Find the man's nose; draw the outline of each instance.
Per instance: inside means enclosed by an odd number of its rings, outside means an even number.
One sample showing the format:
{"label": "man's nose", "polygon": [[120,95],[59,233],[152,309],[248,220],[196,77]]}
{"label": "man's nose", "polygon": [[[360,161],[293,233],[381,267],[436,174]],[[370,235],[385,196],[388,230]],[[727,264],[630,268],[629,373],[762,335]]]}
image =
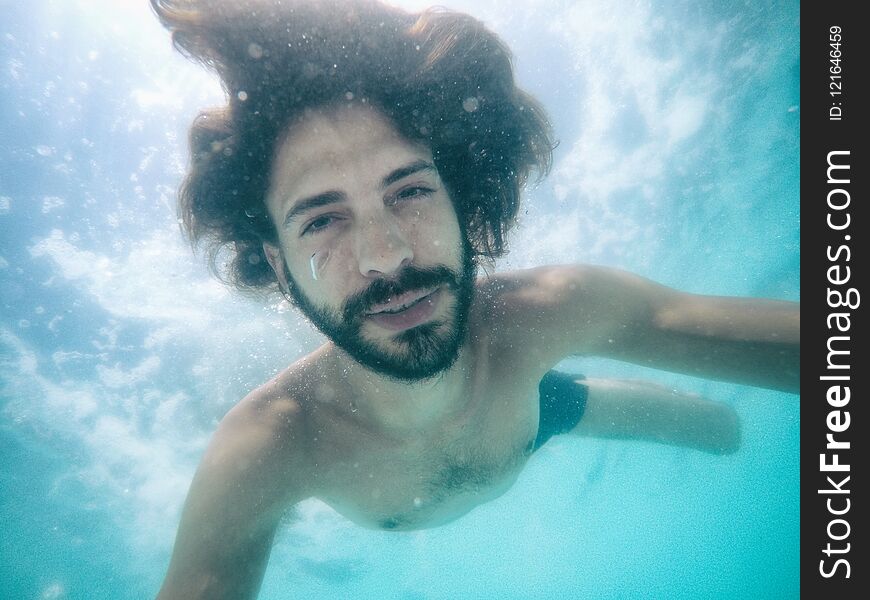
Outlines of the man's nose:
{"label": "man's nose", "polygon": [[400,226],[392,216],[385,216],[381,218],[371,218],[364,222],[357,237],[357,258],[360,272],[363,276],[372,278],[377,277],[389,276],[412,262],[414,257],[411,245],[407,237],[403,232]]}

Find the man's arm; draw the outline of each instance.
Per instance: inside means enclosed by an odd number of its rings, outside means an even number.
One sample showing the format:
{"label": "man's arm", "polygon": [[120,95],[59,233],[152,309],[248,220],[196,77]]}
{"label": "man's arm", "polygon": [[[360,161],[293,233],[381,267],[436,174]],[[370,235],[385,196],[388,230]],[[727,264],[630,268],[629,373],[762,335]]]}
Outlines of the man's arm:
{"label": "man's arm", "polygon": [[537,360],[544,371],[564,357],[577,354],[601,356],[690,375],[794,392],[799,392],[799,350],[800,330],[799,303],[762,299],[707,296],[683,293],[632,274],[614,269],[579,265],[546,267],[501,274],[484,286],[499,317],[499,327],[509,328],[504,340],[516,347],[523,347],[533,360]]}
{"label": "man's arm", "polygon": [[245,400],[226,416],[214,436],[195,475],[184,507],[168,572],[157,600],[236,599],[256,598],[268,560],[274,535],[284,510],[305,497],[304,469],[294,453],[293,424],[298,408],[286,401]]}
{"label": "man's arm", "polygon": [[630,439],[686,447],[716,454],[731,454],[740,446],[740,420],[734,409],[724,403],[712,401],[693,394],[682,393],[651,382],[587,378],[577,383],[587,387],[585,410],[582,419],[571,431],[573,435],[615,439]]}

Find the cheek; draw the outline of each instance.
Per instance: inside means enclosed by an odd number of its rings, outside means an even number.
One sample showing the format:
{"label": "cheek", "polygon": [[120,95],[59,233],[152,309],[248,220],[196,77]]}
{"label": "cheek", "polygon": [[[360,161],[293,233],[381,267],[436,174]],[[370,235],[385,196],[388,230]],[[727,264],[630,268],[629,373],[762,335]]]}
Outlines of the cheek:
{"label": "cheek", "polygon": [[419,261],[428,263],[435,262],[446,262],[446,259],[455,254],[454,249],[458,243],[455,234],[451,231],[441,228],[427,227],[426,229],[419,232],[419,236],[415,245],[415,256]]}
{"label": "cheek", "polygon": [[314,301],[331,303],[334,298],[346,296],[354,280],[353,273],[359,274],[354,267],[355,263],[351,253],[341,245],[333,245],[318,251],[313,258],[310,253],[289,265],[296,281],[301,287],[302,291]]}
{"label": "cheek", "polygon": [[426,215],[415,224],[415,254],[419,255],[420,259],[429,262],[454,262],[461,253],[461,236],[460,229],[455,212],[452,206],[448,201],[437,210]]}

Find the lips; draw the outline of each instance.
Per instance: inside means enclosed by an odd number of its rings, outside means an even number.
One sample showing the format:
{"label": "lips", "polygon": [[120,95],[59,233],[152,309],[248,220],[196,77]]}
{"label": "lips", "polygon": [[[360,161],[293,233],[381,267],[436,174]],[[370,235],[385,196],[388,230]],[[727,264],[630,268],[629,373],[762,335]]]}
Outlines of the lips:
{"label": "lips", "polygon": [[367,311],[367,315],[371,316],[376,314],[385,313],[396,313],[409,307],[423,298],[433,293],[435,289],[427,289],[425,290],[418,290],[406,292],[400,295],[390,299],[386,302],[374,305]]}
{"label": "lips", "polygon": [[387,329],[399,331],[415,327],[427,321],[434,313],[441,294],[440,287],[433,290],[420,290],[406,293],[391,299],[387,302],[373,306],[371,310],[367,312],[367,317],[375,323]]}

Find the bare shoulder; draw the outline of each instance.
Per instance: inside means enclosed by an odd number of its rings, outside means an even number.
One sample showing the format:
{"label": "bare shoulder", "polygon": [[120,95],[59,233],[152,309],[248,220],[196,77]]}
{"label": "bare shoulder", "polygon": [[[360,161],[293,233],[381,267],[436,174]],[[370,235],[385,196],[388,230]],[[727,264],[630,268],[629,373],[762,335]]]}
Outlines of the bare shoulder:
{"label": "bare shoulder", "polygon": [[564,302],[565,295],[581,277],[576,266],[543,266],[527,269],[494,273],[478,279],[475,298],[469,324],[475,340],[483,341],[489,355],[499,357],[498,370],[500,378],[508,373],[532,377],[544,372],[562,357],[553,359],[549,350],[548,331],[553,323],[559,320],[560,307]]}
{"label": "bare shoulder", "polygon": [[533,321],[548,317],[548,310],[557,310],[572,298],[584,293],[588,293],[594,288],[600,286],[610,270],[589,265],[552,265],[497,273],[478,279],[477,286],[477,302],[482,316],[504,321],[506,325],[513,323],[520,327],[528,327]]}
{"label": "bare shoulder", "polygon": [[196,472],[186,500],[169,569],[159,596],[160,600],[182,598],[247,598],[256,593],[267,560],[272,538],[285,511],[294,504],[310,496],[310,489],[304,439],[305,423],[304,412],[292,395],[281,391],[280,380],[275,380],[255,390],[228,412],[213,436]]}
{"label": "bare shoulder", "polygon": [[295,489],[305,484],[306,462],[306,419],[303,407],[304,400],[287,387],[286,376],[279,376],[254,390],[228,412],[221,422],[203,459],[202,467],[214,467],[221,471],[224,477],[237,482],[242,479],[250,483],[257,483],[262,492],[271,491],[278,497],[288,477],[293,477]]}
{"label": "bare shoulder", "polygon": [[477,289],[481,300],[508,305],[539,305],[558,301],[567,294],[603,284],[626,273],[610,268],[585,264],[574,264],[570,265],[549,265],[497,273],[477,279]]}
{"label": "bare shoulder", "polygon": [[[311,495],[306,411],[304,409],[305,400],[292,384],[294,368],[290,367],[281,374],[252,391],[226,414],[218,426],[200,463],[191,489],[192,497],[212,498],[223,497],[228,503],[237,507],[251,507],[251,518],[266,523],[278,518],[288,506]],[[233,513],[244,519],[247,510],[241,508]]]}
{"label": "bare shoulder", "polygon": [[478,281],[475,315],[472,326],[492,333],[491,338],[503,355],[509,356],[513,348],[519,351],[518,360],[531,360],[536,367],[549,367],[568,355],[594,353],[602,339],[612,338],[613,325],[624,321],[637,311],[635,305],[646,292],[646,285],[640,278],[616,269],[591,265],[580,264],[544,266],[495,274]]}

